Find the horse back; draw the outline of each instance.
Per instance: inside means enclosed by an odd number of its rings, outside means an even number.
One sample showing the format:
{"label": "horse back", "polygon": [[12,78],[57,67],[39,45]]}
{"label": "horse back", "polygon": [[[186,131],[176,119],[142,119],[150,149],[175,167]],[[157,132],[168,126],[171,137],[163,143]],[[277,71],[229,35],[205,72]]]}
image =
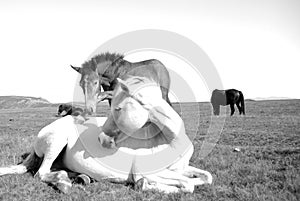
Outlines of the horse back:
{"label": "horse back", "polygon": [[127,76],[138,76],[150,78],[152,79],[162,86],[166,88],[169,88],[170,84],[170,80],[169,73],[165,66],[159,61],[155,59],[150,59],[152,60],[147,60],[128,64],[122,68],[124,68],[124,72],[120,69],[120,78],[124,78]]}

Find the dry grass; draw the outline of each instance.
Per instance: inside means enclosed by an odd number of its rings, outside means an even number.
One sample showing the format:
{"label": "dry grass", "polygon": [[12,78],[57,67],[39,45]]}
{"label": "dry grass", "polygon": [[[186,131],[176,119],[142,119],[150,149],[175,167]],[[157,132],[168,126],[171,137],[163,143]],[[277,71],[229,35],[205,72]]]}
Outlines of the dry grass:
{"label": "dry grass", "polygon": [[[193,195],[188,193],[164,194],[156,191],[136,192],[122,185],[114,184],[105,181],[93,183],[87,186],[74,185],[71,195],[63,195],[52,188],[27,174],[23,175],[7,176],[0,177],[0,200],[244,200],[300,200],[300,100],[286,100],[282,101],[252,101],[246,102],[246,117],[237,115],[226,118],[226,122],[219,140],[212,152],[203,159],[198,158],[203,139],[207,138],[207,130],[211,120],[210,116],[211,110],[209,103],[195,103],[176,105],[177,111],[181,110],[188,134],[193,137],[196,132],[193,142],[195,146],[195,152],[191,160],[192,165],[209,171],[213,174],[214,180],[213,185],[198,187]],[[44,126],[55,120],[56,107],[19,110],[0,110],[0,166],[8,165],[17,163],[20,159],[21,154],[29,150],[36,134]],[[108,113],[107,107],[101,107],[100,111],[102,116]],[[242,150],[238,152],[232,151],[236,146]],[[196,109],[200,107],[200,113]]]}

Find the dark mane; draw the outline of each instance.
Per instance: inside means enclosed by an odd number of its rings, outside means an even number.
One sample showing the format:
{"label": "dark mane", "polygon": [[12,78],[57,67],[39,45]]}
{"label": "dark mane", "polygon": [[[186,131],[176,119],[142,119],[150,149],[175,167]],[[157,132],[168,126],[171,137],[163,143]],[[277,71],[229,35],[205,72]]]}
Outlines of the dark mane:
{"label": "dark mane", "polygon": [[90,69],[95,70],[97,66],[96,64],[98,64],[107,61],[111,61],[112,63],[112,65],[117,62],[119,62],[118,63],[123,61],[124,55],[116,53],[112,53],[106,52],[107,53],[102,53],[93,57],[89,60],[83,63],[82,66],[84,68],[92,68]]}

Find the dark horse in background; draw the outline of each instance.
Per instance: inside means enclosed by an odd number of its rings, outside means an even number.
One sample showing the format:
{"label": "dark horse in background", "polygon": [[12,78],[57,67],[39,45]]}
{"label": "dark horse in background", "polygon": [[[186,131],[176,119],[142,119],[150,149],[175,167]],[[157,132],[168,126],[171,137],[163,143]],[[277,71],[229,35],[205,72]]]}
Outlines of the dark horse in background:
{"label": "dark horse in background", "polygon": [[82,115],[84,111],[82,111],[84,110],[78,107],[76,107],[70,104],[60,104],[58,108],[58,111],[56,115],[58,117],[63,117],[68,115],[79,116],[77,115]]}
{"label": "dark horse in background", "polygon": [[234,105],[236,104],[240,114],[244,114],[245,116],[245,110],[244,97],[242,92],[235,89],[221,90],[215,89],[212,93],[211,99],[211,103],[213,107],[213,111],[214,115],[219,115],[220,111],[220,105],[224,106],[229,105],[230,105],[231,111],[231,116],[234,114],[235,110]]}
{"label": "dark horse in background", "polygon": [[[95,113],[96,109],[97,103],[103,100],[108,99],[110,105],[111,104],[112,92],[117,84],[116,78],[122,78],[126,75],[127,76],[138,76],[151,78],[159,83],[162,93],[162,97],[171,105],[168,95],[169,90],[170,86],[170,80],[169,73],[165,66],[159,61],[154,59],[138,62],[132,63],[125,60],[123,55],[114,53],[104,53],[95,56],[88,61],[84,62],[81,67],[75,67],[71,65],[72,68],[81,74],[80,86],[83,90],[85,97],[85,102],[86,112],[90,114]],[[101,92],[101,85],[104,91],[105,92]]]}

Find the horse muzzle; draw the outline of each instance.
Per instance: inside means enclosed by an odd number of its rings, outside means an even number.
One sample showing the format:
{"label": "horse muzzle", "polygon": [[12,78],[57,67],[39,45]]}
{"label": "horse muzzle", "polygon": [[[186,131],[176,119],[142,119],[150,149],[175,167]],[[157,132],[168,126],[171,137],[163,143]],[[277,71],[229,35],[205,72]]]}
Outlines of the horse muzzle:
{"label": "horse muzzle", "polygon": [[85,109],[85,113],[89,115],[95,114],[96,112],[96,104],[90,104],[90,103],[86,105]]}

